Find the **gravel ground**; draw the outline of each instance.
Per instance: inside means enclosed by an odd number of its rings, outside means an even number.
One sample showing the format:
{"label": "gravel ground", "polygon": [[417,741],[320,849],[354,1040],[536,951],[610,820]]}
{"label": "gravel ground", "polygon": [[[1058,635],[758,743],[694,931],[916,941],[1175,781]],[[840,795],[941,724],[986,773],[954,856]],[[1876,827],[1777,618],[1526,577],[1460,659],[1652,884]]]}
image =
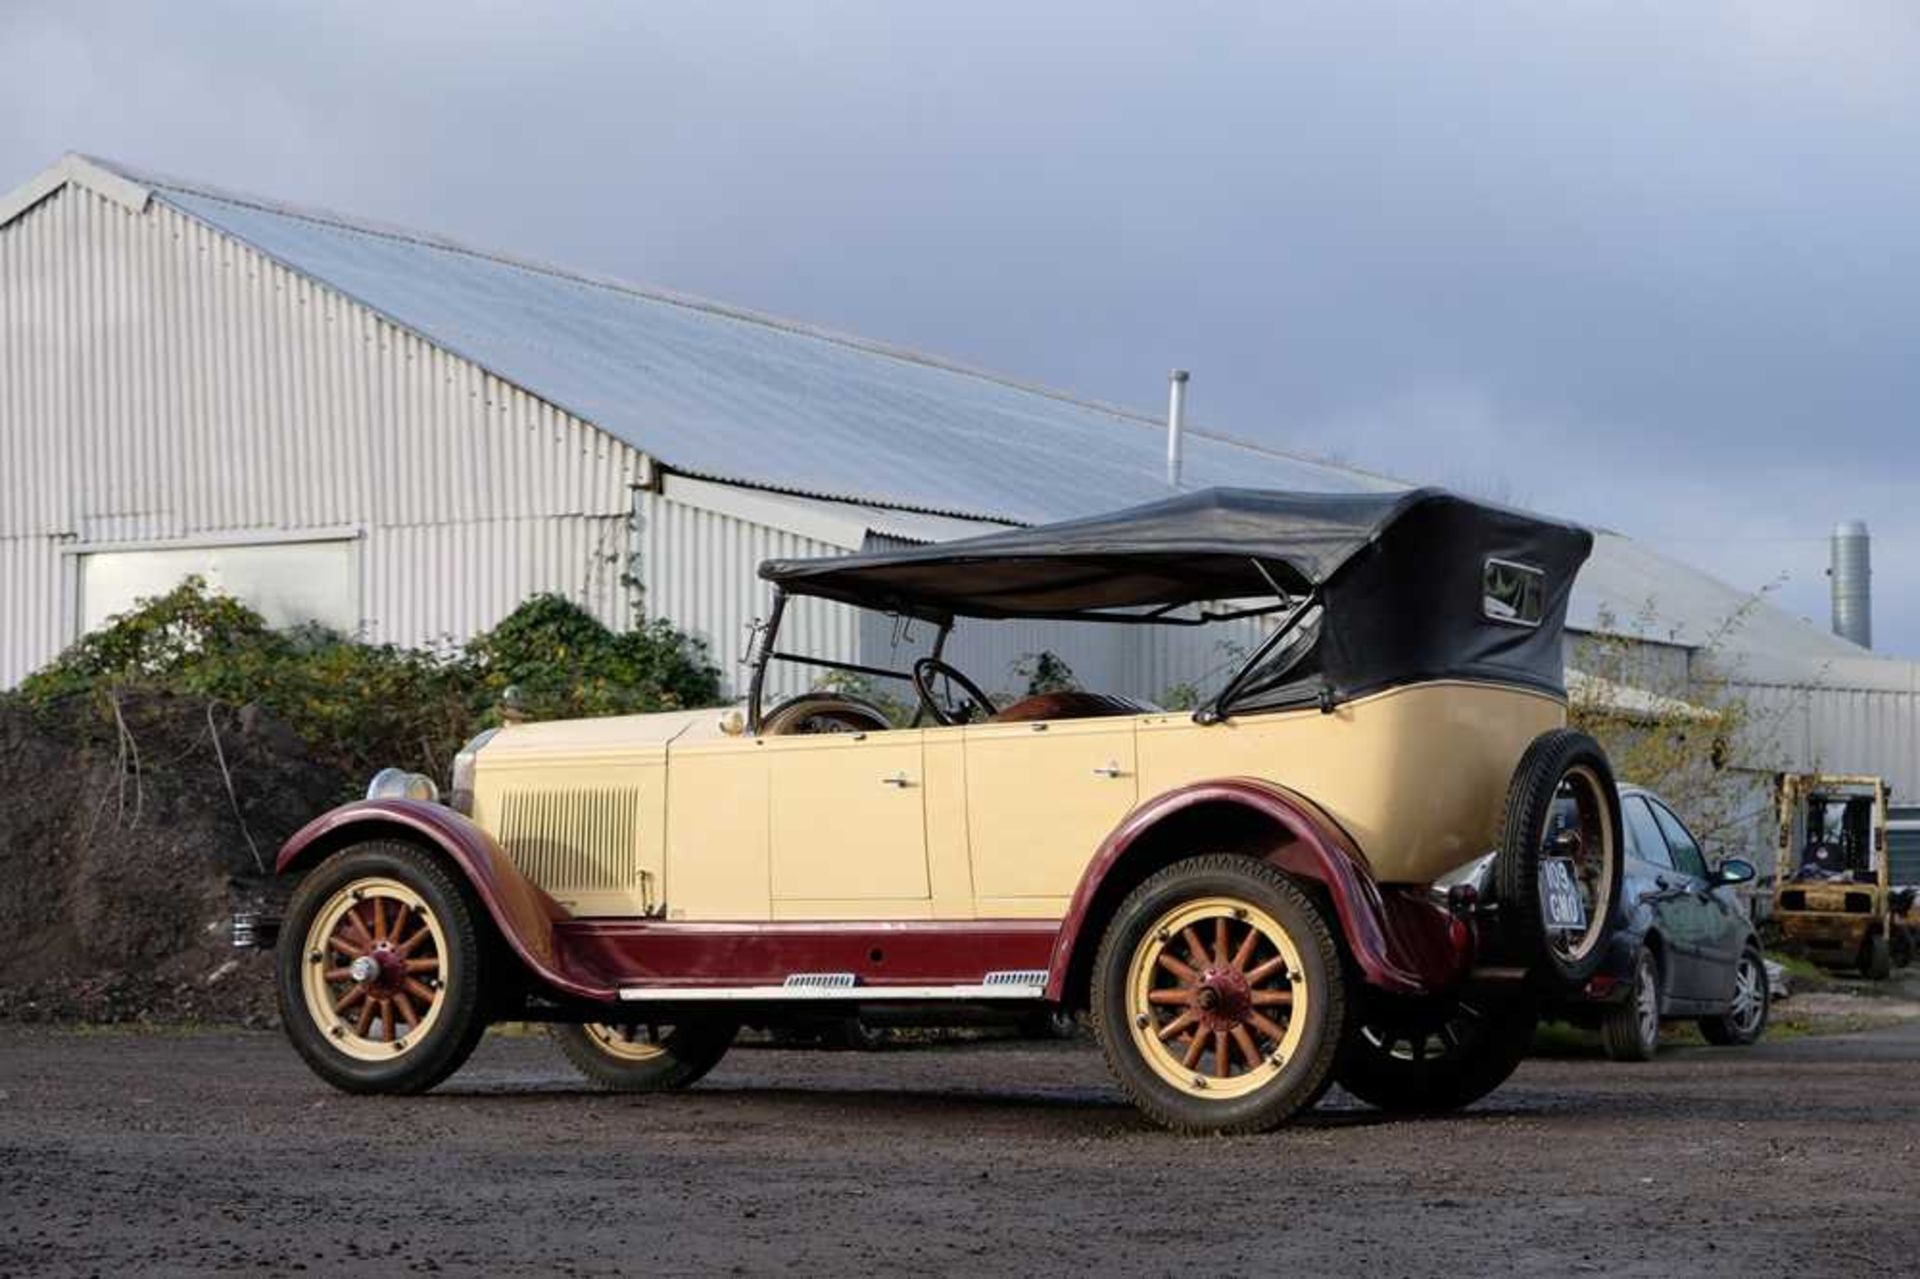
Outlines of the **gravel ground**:
{"label": "gravel ground", "polygon": [[1264,1139],[1180,1139],[1143,1127],[1110,1089],[1097,1053],[1086,1045],[981,1044],[854,1054],[741,1047],[697,1090],[639,1099],[586,1092],[541,1038],[491,1038],[452,1084],[421,1100],[355,1099],[329,1092],[273,1034],[80,1032],[0,1025],[0,1274],[481,1271],[572,1274],[750,1272],[1179,1272],[1427,1274],[1911,1274],[1920,1249],[1920,1022],[1887,1031],[1734,1050],[1673,1050],[1646,1068],[1579,1060],[1533,1060],[1497,1095],[1455,1118],[1395,1123],[1333,1096],[1317,1115]]}

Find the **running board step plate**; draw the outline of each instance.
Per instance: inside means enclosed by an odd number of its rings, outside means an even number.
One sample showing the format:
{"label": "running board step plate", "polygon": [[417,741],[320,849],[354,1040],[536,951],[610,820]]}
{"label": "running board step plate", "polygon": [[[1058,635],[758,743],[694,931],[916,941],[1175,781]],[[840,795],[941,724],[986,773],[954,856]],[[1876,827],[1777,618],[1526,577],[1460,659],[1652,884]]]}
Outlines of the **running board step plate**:
{"label": "running board step plate", "polygon": [[1044,997],[1047,974],[1043,969],[987,973],[979,984],[895,986],[861,986],[851,973],[792,974],[780,985],[728,987],[643,986],[621,988],[619,997],[624,1001],[655,1002],[768,1002],[857,999],[865,1002],[922,1001],[1036,1000]]}

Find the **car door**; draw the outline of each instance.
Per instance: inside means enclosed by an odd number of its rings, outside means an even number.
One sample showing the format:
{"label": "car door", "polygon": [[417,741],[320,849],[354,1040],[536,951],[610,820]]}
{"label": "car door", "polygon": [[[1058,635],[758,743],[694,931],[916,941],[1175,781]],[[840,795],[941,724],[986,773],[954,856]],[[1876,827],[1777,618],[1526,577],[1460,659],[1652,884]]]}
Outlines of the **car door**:
{"label": "car door", "polygon": [[982,915],[1051,916],[1063,914],[1084,870],[1103,840],[1134,806],[1138,797],[1134,719],[1122,718],[971,724],[964,729],[969,849],[976,907]]}
{"label": "car door", "polygon": [[1686,876],[1676,868],[1665,830],[1655,815],[1655,803],[1643,795],[1629,795],[1622,802],[1622,817],[1636,857],[1628,863],[1628,891],[1633,891],[1647,914],[1647,928],[1659,932],[1666,998],[1690,1001],[1701,980],[1697,914]]}
{"label": "car door", "polygon": [[1665,837],[1646,798],[1633,793],[1622,798],[1622,816],[1629,853],[1621,897],[1629,903],[1628,918],[1632,926],[1659,934],[1664,951],[1663,985],[1667,994],[1679,993],[1678,970],[1692,961],[1683,948],[1684,911],[1676,903],[1683,894]]}
{"label": "car door", "polygon": [[1714,891],[1709,868],[1700,846],[1676,815],[1656,799],[1648,802],[1665,838],[1679,882],[1671,910],[1684,929],[1691,960],[1686,966],[1683,993],[1689,999],[1723,1002],[1731,996],[1737,947],[1728,951],[1734,925],[1724,896]]}
{"label": "car door", "polygon": [[775,918],[924,917],[930,900],[924,801],[923,732],[904,729],[882,732],[829,733],[765,738],[761,744],[768,772],[770,891]]}

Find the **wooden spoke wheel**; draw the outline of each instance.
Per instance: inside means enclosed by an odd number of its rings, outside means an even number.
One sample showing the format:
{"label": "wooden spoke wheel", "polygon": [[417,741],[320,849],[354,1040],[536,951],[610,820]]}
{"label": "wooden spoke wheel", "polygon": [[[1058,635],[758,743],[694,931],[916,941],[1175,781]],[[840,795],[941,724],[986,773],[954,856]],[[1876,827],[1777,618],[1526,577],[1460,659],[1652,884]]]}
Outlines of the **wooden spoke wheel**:
{"label": "wooden spoke wheel", "polygon": [[1328,1085],[1345,1027],[1346,994],[1335,940],[1320,907],[1286,875],[1263,862],[1244,856],[1213,855],[1182,861],[1148,878],[1122,903],[1104,932],[1093,972],[1092,1011],[1101,1043],[1118,1083],[1148,1116],[1173,1129],[1197,1132],[1265,1131],[1313,1104]]}
{"label": "wooden spoke wheel", "polygon": [[446,936],[421,895],[397,880],[372,876],[343,886],[326,901],[307,930],[303,992],[314,1023],[326,1026],[338,1050],[362,1060],[382,1060],[410,1050],[432,1026],[440,1013],[444,986],[442,970],[447,950]]}
{"label": "wooden spoke wheel", "polygon": [[1611,903],[1608,889],[1620,880],[1619,844],[1609,823],[1616,805],[1611,777],[1604,778],[1589,764],[1576,764],[1565,773],[1556,791],[1557,807],[1571,819],[1555,834],[1544,828],[1538,836],[1544,855],[1564,856],[1572,862],[1574,882],[1586,921],[1583,929],[1548,929],[1548,947],[1568,966],[1578,965],[1592,955],[1606,934]]}
{"label": "wooden spoke wheel", "polygon": [[1493,873],[1498,935],[1492,949],[1515,966],[1529,968],[1549,986],[1569,989],[1579,986],[1599,968],[1612,932],[1623,879],[1621,811],[1612,771],[1602,748],[1587,734],[1558,728],[1540,735],[1530,745],[1510,781]]}
{"label": "wooden spoke wheel", "polygon": [[1528,1051],[1537,1022],[1537,1009],[1529,997],[1477,1003],[1437,996],[1418,1001],[1402,1001],[1376,995],[1356,1017],[1353,1031],[1336,1074],[1337,1082],[1360,1101],[1392,1112],[1438,1114],[1460,1109],[1495,1090],[1512,1074]]}
{"label": "wooden spoke wheel", "polygon": [[422,848],[377,840],[338,852],[309,872],[291,901],[277,954],[279,1003],[288,1037],[315,1072],[337,1087],[354,1092],[417,1092],[433,1086],[463,1063],[484,1030],[483,949],[467,892],[447,866]]}
{"label": "wooden spoke wheel", "polygon": [[552,1035],[563,1053],[584,1076],[608,1090],[639,1092],[671,1090],[691,1085],[718,1064],[737,1034],[737,1024],[723,1019],[695,1017],[672,1024],[650,1021],[553,1025]]}
{"label": "wooden spoke wheel", "polygon": [[1260,1088],[1297,1048],[1314,993],[1302,979],[1303,963],[1296,945],[1283,927],[1260,907],[1236,897],[1208,897],[1179,905],[1159,918],[1136,945],[1129,967],[1130,1029],[1147,1063],[1174,1086],[1210,1097],[1232,1098]]}
{"label": "wooden spoke wheel", "polygon": [[644,1025],[587,1024],[581,1028],[599,1051],[618,1060],[642,1062],[657,1060],[666,1053],[665,1041],[672,1029],[649,1023]]}

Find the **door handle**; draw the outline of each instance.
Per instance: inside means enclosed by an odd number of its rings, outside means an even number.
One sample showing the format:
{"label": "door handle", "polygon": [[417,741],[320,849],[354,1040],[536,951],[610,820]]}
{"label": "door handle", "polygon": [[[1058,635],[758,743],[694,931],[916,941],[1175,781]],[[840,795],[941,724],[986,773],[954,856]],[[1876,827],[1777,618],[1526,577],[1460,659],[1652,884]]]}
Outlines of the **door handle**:
{"label": "door handle", "polygon": [[1656,876],[1655,881],[1656,886],[1659,890],[1668,891],[1672,889],[1673,885],[1669,878],[1665,876]]}
{"label": "door handle", "polygon": [[911,785],[911,781],[903,771],[886,776],[881,779],[882,784],[904,789]]}
{"label": "door handle", "polygon": [[1091,771],[1095,775],[1111,779],[1116,779],[1124,775],[1123,771],[1116,762],[1110,762],[1106,765],[1094,767]]}

